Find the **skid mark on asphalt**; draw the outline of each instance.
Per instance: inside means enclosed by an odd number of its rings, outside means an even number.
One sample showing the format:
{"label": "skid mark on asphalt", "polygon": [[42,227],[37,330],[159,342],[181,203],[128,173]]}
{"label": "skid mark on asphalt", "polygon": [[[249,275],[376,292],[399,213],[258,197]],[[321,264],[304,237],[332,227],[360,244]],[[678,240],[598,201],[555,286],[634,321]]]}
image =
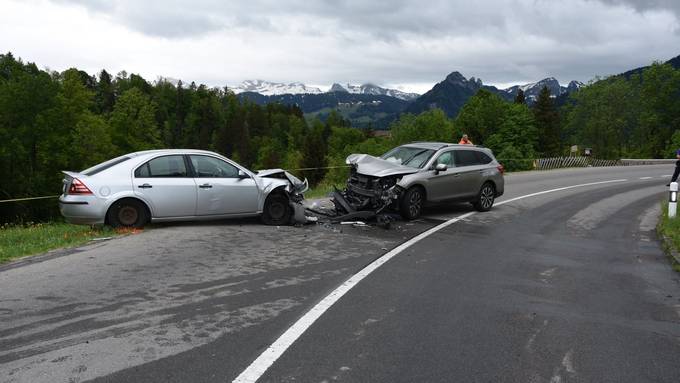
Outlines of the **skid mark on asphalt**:
{"label": "skid mark on asphalt", "polygon": [[553,268],[548,269],[540,273],[541,277],[542,277],[541,280],[543,283],[548,284],[550,279],[558,268],[557,267],[553,267]]}
{"label": "skid mark on asphalt", "polygon": [[[114,327],[81,333],[76,336],[47,340],[1,353],[0,358],[36,350],[40,352],[8,363],[3,364],[3,371],[8,371],[8,375],[0,376],[2,382],[79,381],[98,377],[101,370],[120,369],[140,364],[185,351],[214,340],[221,336],[259,324],[297,306],[302,303],[289,299],[282,299],[278,301],[255,305],[231,311],[224,310],[218,313],[203,315],[199,314],[190,319],[183,320],[176,325],[164,322],[170,317],[164,316],[156,316],[152,319],[133,322],[134,332],[125,327]],[[81,370],[79,366],[89,366],[89,369]],[[20,378],[16,373],[21,372]]]}
{"label": "skid mark on asphalt", "polygon": [[657,186],[643,188],[637,189],[622,193],[617,194],[594,203],[579,211],[570,219],[567,222],[567,227],[577,233],[585,234],[594,229],[602,222],[624,208],[628,205],[658,193],[661,189]]}

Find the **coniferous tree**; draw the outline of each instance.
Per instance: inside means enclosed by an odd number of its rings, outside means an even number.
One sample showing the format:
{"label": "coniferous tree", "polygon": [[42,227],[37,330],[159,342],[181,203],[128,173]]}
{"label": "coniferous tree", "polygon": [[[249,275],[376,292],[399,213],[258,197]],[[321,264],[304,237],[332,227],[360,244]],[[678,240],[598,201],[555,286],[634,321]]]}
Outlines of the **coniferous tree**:
{"label": "coniferous tree", "polygon": [[550,94],[548,88],[544,86],[540,92],[538,97],[533,107],[534,117],[538,131],[539,152],[545,157],[557,156],[561,154],[561,139],[559,115]]}
{"label": "coniferous tree", "polygon": [[113,110],[113,106],[115,102],[115,98],[114,89],[111,76],[106,70],[102,70],[99,76],[99,80],[96,85],[96,90],[95,99],[96,109],[98,113],[108,115]]}
{"label": "coniferous tree", "polygon": [[522,89],[518,89],[517,95],[515,96],[514,103],[519,104],[526,104],[525,94],[523,90]]}

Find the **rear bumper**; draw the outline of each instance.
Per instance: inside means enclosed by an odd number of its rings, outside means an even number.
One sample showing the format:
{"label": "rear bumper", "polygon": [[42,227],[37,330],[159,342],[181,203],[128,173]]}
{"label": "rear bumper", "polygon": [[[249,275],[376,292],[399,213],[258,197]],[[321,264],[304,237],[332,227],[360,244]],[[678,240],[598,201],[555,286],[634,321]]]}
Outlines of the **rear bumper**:
{"label": "rear bumper", "polygon": [[106,210],[102,201],[93,196],[78,196],[62,195],[59,199],[59,208],[62,215],[67,222],[75,224],[104,224],[105,220]]}

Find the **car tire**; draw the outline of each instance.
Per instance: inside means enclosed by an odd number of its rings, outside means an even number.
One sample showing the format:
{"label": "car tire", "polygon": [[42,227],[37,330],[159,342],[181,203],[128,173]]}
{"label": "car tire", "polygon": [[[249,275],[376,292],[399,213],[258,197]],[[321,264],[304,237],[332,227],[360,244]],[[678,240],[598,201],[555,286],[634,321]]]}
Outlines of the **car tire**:
{"label": "car tire", "polygon": [[412,220],[417,218],[421,215],[424,202],[425,202],[425,194],[423,189],[417,186],[409,189],[403,194],[400,203],[400,212],[403,218],[407,220]]}
{"label": "car tire", "polygon": [[492,207],[494,203],[496,193],[494,185],[490,182],[485,182],[482,186],[474,201],[472,203],[475,209],[481,212],[489,211]]}
{"label": "car tire", "polygon": [[268,196],[264,204],[262,216],[262,222],[267,225],[285,225],[290,223],[292,215],[292,209],[290,206],[289,198],[283,194],[279,193],[273,193]]}
{"label": "car tire", "polygon": [[108,223],[113,227],[124,227],[141,228],[147,223],[149,218],[148,215],[147,210],[143,203],[137,200],[131,199],[122,199],[124,200],[117,201],[111,206],[108,212]]}

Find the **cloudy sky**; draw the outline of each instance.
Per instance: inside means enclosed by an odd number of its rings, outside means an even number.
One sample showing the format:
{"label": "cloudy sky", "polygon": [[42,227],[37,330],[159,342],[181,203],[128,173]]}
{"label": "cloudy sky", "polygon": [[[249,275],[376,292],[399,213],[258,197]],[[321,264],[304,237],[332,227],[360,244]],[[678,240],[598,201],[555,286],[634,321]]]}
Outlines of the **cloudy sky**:
{"label": "cloudy sky", "polygon": [[246,79],[262,79],[278,82],[301,82],[328,88],[332,82],[372,83],[423,92],[454,70],[498,86],[530,82],[551,76],[563,83],[573,80],[587,81],[596,76],[605,76],[680,55],[680,0],[439,0],[417,1],[395,0],[249,0],[245,1],[199,0],[22,0],[0,0],[0,52],[10,52],[24,60],[59,71],[73,66],[95,74],[103,68],[112,73],[124,70],[152,79],[162,76],[216,86],[235,85]]}

